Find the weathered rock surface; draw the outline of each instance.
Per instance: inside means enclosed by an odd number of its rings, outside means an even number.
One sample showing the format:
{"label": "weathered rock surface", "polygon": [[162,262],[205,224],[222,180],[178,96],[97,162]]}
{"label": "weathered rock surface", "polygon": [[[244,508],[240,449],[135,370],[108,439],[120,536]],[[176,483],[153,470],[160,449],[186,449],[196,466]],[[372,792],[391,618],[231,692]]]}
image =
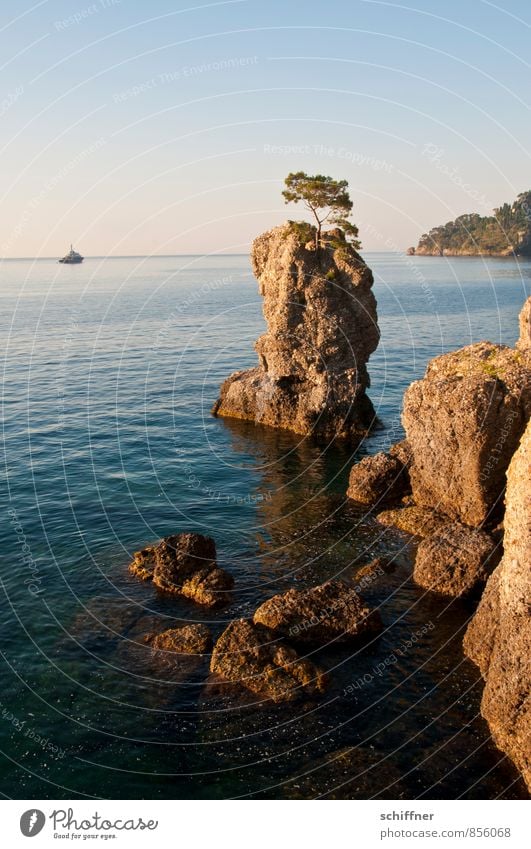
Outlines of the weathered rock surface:
{"label": "weathered rock surface", "polygon": [[171,590],[176,586],[182,585],[184,581],[205,570],[209,570],[216,567],[216,549],[214,541],[210,538],[196,533],[184,533],[163,538],[155,548],[155,557],[156,563],[153,575],[153,579],[157,586]]}
{"label": "weathered rock surface", "polygon": [[152,580],[157,587],[166,591],[177,593],[205,606],[213,607],[228,603],[234,583],[232,576],[225,571],[217,567],[215,542],[211,539],[196,533],[183,533],[164,538],[157,544],[135,552],[133,561],[129,568],[132,573],[144,580]]}
{"label": "weathered rock surface", "polygon": [[500,590],[499,586],[501,574],[501,563],[490,577],[482,594],[480,603],[467,629],[463,642],[465,653],[478,666],[483,677],[486,678],[493,651],[496,636],[500,620]]}
{"label": "weathered rock surface", "polygon": [[389,454],[399,460],[406,469],[409,469],[413,458],[411,448],[406,439],[405,439],[393,444],[389,449]]}
{"label": "weathered rock surface", "polygon": [[270,628],[275,634],[300,642],[325,645],[331,642],[344,643],[357,639],[363,635],[378,633],[382,627],[381,619],[377,610],[371,609],[358,593],[341,581],[333,580],[311,589],[299,590],[291,589],[268,600],[256,610],[253,618],[254,622]]}
{"label": "weathered rock surface", "polygon": [[148,634],[145,638],[145,642],[149,643],[153,649],[169,652],[175,652],[181,654],[201,655],[210,652],[212,648],[212,636],[209,629],[206,625],[199,623],[196,623],[170,629],[158,634]]}
{"label": "weathered rock surface", "polygon": [[184,581],[180,590],[182,595],[197,603],[210,607],[215,607],[229,603],[231,599],[231,594],[234,584],[234,579],[225,570],[218,568],[207,568],[199,571]]}
{"label": "weathered rock surface", "polygon": [[156,559],[155,552],[156,546],[148,546],[143,549],[133,553],[133,560],[129,566],[129,570],[138,577],[143,580],[152,580],[156,564]]}
{"label": "weathered rock surface", "polygon": [[427,537],[435,533],[448,524],[449,520],[447,516],[443,516],[430,508],[421,507],[413,505],[400,508],[392,509],[380,512],[376,517],[378,522],[384,525],[395,527],[407,533],[422,537]]}
{"label": "weathered rock surface", "polygon": [[478,609],[466,633],[464,643],[465,652],[477,663],[486,682],[480,710],[488,723],[496,745],[514,761],[531,791],[531,490],[529,484],[531,477],[531,423],[529,423],[519,447],[510,464],[507,475],[504,551],[503,559],[489,580]]}
{"label": "weathered rock surface", "polygon": [[366,432],[376,420],[373,407],[365,391],[370,384],[366,364],[379,341],[375,298],[371,290],[373,279],[371,271],[338,229],[323,235],[323,244],[318,253],[309,243],[315,228],[308,227],[304,239],[293,224],[288,223],[263,234],[253,242],[252,263],[264,301],[263,308],[268,330],[255,344],[259,359],[259,367],[234,373],[222,385],[219,398],[211,411],[216,415],[247,419],[266,425],[327,438],[339,437],[354,438]]}
{"label": "weathered rock surface", "polygon": [[379,501],[390,501],[399,499],[410,491],[407,450],[400,443],[388,453],[380,452],[372,456],[364,457],[352,467],[349,478],[349,484],[346,496],[363,504],[374,504]]}
{"label": "weathered rock surface", "polygon": [[443,527],[437,532],[422,541],[417,550],[413,574],[414,581],[426,589],[454,597],[464,596],[470,594],[486,581],[499,560],[498,548],[490,536],[482,531],[466,527],[458,523],[452,523]]}
{"label": "weathered rock surface", "polygon": [[526,301],[519,315],[519,330],[520,332],[518,341],[516,345],[517,349],[524,351],[531,351],[531,295]]}
{"label": "weathered rock surface", "polygon": [[269,629],[248,620],[241,619],[232,622],[223,633],[215,644],[210,667],[211,672],[226,680],[239,684],[257,695],[275,702],[295,701],[299,698],[318,695],[324,692],[326,681],[324,673],[311,661],[301,658],[294,649],[280,642],[277,635]]}
{"label": "weathered rock surface", "polygon": [[492,516],[492,511],[501,499],[505,482],[505,472],[531,412],[531,357],[529,353],[486,342],[482,342],[436,358],[429,363],[424,379],[413,383],[405,393],[402,419],[414,460],[409,471],[415,503],[420,506],[430,507],[466,524],[476,527]]}

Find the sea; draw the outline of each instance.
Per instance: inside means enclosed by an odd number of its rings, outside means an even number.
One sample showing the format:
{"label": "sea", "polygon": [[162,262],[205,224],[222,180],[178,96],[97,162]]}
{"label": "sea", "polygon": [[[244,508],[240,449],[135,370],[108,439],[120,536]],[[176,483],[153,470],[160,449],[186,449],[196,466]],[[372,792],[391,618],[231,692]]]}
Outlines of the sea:
{"label": "sea", "polygon": [[[80,266],[62,265],[51,259],[2,260],[0,290],[3,365],[2,602],[1,607],[0,792],[8,798],[285,799],[510,799],[526,797],[525,787],[509,760],[493,744],[480,711],[482,684],[478,670],[462,653],[462,640],[474,603],[440,597],[416,587],[411,579],[415,542],[404,533],[378,525],[372,513],[345,499],[349,470],[356,459],[386,448],[403,437],[400,414],[403,393],[436,355],[481,340],[513,345],[518,335],[518,313],[531,287],[531,261],[510,259],[415,257],[388,253],[366,253],[373,274],[382,342],[369,361],[371,397],[381,425],[359,446],[321,445],[288,433],[210,415],[222,379],[257,362],[253,344],[266,327],[248,257],[239,255],[89,258]],[[182,660],[155,658],[144,637],[192,621],[208,624],[216,638],[233,618],[250,616],[262,601],[291,587],[304,588],[336,576],[356,587],[360,568],[377,556],[394,557],[394,568],[367,581],[362,595],[381,612],[384,633],[369,644],[307,654],[329,674],[329,687],[321,699],[274,705],[240,688],[211,680],[208,657]],[[160,592],[127,571],[134,551],[164,536],[190,529],[215,539],[219,564],[236,578],[233,603],[214,612]]]}

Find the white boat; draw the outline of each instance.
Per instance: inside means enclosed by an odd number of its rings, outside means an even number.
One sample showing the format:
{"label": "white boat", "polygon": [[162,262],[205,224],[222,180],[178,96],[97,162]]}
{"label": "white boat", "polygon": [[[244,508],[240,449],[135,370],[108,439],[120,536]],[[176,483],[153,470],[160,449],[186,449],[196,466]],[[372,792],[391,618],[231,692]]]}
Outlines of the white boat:
{"label": "white boat", "polygon": [[82,262],[84,258],[78,252],[74,251],[71,244],[70,251],[63,258],[59,259],[59,263],[72,264],[78,264]]}

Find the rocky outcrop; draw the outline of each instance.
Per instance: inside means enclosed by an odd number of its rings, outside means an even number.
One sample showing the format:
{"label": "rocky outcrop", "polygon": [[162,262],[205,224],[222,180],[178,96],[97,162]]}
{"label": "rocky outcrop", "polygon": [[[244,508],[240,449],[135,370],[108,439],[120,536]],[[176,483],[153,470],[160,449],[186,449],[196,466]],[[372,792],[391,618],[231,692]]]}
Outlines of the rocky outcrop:
{"label": "rocky outcrop", "polygon": [[316,252],[313,245],[314,228],[307,226],[302,236],[300,226],[288,223],[263,234],[254,241],[252,249],[253,270],[259,282],[267,331],[255,344],[260,364],[251,370],[236,372],[225,381],[212,411],[216,415],[252,420],[261,424],[325,438],[343,437],[354,438],[368,431],[376,416],[366,392],[369,382],[366,364],[379,341],[375,298],[371,290],[373,279],[371,271],[338,229],[323,235],[322,247]]}
{"label": "rocky outcrop", "polygon": [[400,508],[386,510],[377,514],[377,521],[384,525],[393,527],[415,536],[423,537],[427,537],[435,533],[448,524],[448,517],[440,514],[430,508],[421,507],[414,505]]}
{"label": "rocky outcrop", "polygon": [[401,498],[410,491],[410,485],[408,469],[409,462],[405,445],[399,443],[394,452],[392,450],[388,453],[382,452],[363,458],[352,467],[349,478],[349,485],[347,491],[347,497],[364,504],[374,504],[380,501],[393,501]]}
{"label": "rocky outcrop", "polygon": [[[199,604],[209,607],[216,607],[230,603],[234,580],[225,570],[213,567],[200,570],[184,581],[180,589],[176,586],[175,591],[179,592],[185,597]],[[161,587],[171,590],[171,586]]]}
{"label": "rocky outcrop", "polygon": [[[432,228],[429,232],[422,235],[416,248],[412,252],[417,256],[498,256],[502,257],[519,255],[531,256],[531,221],[529,213],[531,205],[531,190],[519,194],[513,203],[506,203],[494,211],[492,216],[482,216],[477,213],[466,213],[443,225]],[[438,151],[430,152],[428,144],[427,149],[428,156],[437,158]]]}
{"label": "rocky outcrop", "polygon": [[494,517],[493,509],[500,502],[505,482],[505,471],[515,450],[531,411],[531,356],[523,351],[516,351],[505,346],[482,342],[436,358],[429,363],[424,379],[413,383],[405,393],[402,419],[414,460],[409,471],[414,501],[417,505],[432,508],[468,525],[477,526]]}
{"label": "rocky outcrop", "polygon": [[326,682],[324,673],[311,661],[300,658],[296,651],[280,642],[277,635],[267,628],[244,619],[240,619],[232,622],[219,638],[214,647],[210,668],[211,672],[225,680],[236,683],[265,699],[271,699],[274,703],[291,702],[304,697],[319,695],[324,692]]}
{"label": "rocky outcrop", "polygon": [[130,572],[144,580],[152,580],[154,585],[168,592],[176,593],[208,607],[215,607],[229,602],[234,582],[232,576],[225,571],[217,567],[215,542],[208,537],[193,533],[183,533],[164,538],[157,544],[135,552],[133,561],[130,566]]}
{"label": "rocky outcrop", "polygon": [[466,631],[463,644],[465,653],[478,666],[483,677],[486,678],[493,651],[496,636],[500,620],[500,591],[501,563],[490,577],[482,594],[480,603]]}
{"label": "rocky outcrop", "polygon": [[[420,244],[410,252],[410,248],[407,249],[406,253],[411,256],[462,257],[475,256],[498,257],[514,257],[516,252],[512,246],[507,246],[503,248],[492,250],[485,248],[474,247],[452,248],[440,248],[436,245],[430,246]],[[517,255],[524,255],[523,251],[518,251]]]}
{"label": "rocky outcrop", "polygon": [[143,580],[152,580],[156,564],[155,552],[156,546],[148,546],[143,549],[137,551],[133,553],[133,560],[128,569],[137,577]]}
{"label": "rocky outcrop", "polygon": [[342,581],[333,580],[307,590],[291,589],[268,600],[257,609],[253,618],[254,622],[267,627],[278,636],[282,636],[297,642],[316,644],[323,646],[334,642],[343,643],[358,639],[362,636],[378,633],[383,627],[378,611],[371,609],[359,595]]}
{"label": "rocky outcrop", "polygon": [[504,551],[503,559],[489,580],[478,609],[467,631],[464,642],[465,651],[478,666],[486,682],[480,710],[488,723],[495,743],[516,763],[531,791],[531,494],[529,483],[531,476],[531,423],[529,423],[520,445],[511,462],[507,475]]}
{"label": "rocky outcrop", "polygon": [[168,652],[172,652],[180,654],[202,655],[211,651],[212,647],[212,636],[210,630],[206,625],[199,623],[195,623],[179,627],[170,629],[158,634],[150,634],[146,635],[145,640],[153,649]]}
{"label": "rocky outcrop", "polygon": [[412,454],[411,449],[406,439],[400,441],[391,445],[389,449],[389,455],[394,458],[398,459],[404,468],[408,470],[412,461]]}
{"label": "rocky outcrop", "polygon": [[453,597],[459,597],[469,595],[485,582],[499,560],[498,549],[491,537],[482,531],[465,527],[457,522],[445,526],[421,542],[417,551],[413,574],[414,581],[423,588]]}
{"label": "rocky outcrop", "polygon": [[516,345],[517,349],[526,352],[531,352],[531,295],[526,301],[519,315],[519,338]]}

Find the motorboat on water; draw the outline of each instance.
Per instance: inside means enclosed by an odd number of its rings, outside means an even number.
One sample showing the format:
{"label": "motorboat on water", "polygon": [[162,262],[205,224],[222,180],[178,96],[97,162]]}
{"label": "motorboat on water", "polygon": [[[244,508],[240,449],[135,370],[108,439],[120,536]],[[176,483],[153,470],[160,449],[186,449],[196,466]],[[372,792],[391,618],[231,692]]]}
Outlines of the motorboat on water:
{"label": "motorboat on water", "polygon": [[71,244],[70,251],[64,257],[58,260],[60,263],[71,264],[78,264],[83,262],[84,257],[79,254],[78,252],[74,251]]}

